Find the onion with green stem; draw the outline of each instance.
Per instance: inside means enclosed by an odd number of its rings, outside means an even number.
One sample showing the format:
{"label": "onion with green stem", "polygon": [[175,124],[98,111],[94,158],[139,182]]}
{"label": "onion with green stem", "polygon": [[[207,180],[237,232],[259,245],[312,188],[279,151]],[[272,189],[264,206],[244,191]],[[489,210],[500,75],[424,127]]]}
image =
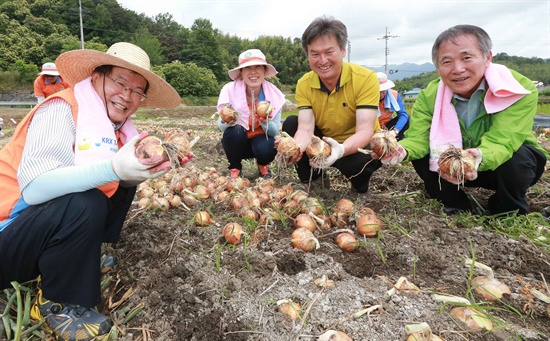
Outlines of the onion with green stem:
{"label": "onion with green stem", "polygon": [[479,269],[485,271],[486,275],[474,277],[471,281],[472,288],[485,299],[489,301],[495,301],[501,299],[503,296],[503,294],[511,294],[510,288],[505,284],[501,282],[494,278],[494,273],[492,269],[488,266],[482,263],[473,261],[473,260],[469,258],[465,260],[465,265]]}

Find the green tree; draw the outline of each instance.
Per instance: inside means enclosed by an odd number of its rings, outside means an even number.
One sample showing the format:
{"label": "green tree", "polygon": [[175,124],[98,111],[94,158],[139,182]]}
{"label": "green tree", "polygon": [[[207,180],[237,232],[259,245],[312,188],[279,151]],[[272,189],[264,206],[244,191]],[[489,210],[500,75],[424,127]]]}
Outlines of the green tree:
{"label": "green tree", "polygon": [[156,37],[152,36],[146,28],[143,27],[135,33],[130,40],[130,42],[142,48],[148,55],[150,59],[151,64],[155,65],[159,65],[165,62],[165,58],[162,52],[163,48],[160,42]]}
{"label": "green tree", "polygon": [[208,69],[200,67],[194,63],[189,63],[183,64],[179,61],[175,61],[158,68],[162,73],[168,83],[172,85],[181,96],[192,96],[201,97],[218,95],[220,88],[214,74]]}

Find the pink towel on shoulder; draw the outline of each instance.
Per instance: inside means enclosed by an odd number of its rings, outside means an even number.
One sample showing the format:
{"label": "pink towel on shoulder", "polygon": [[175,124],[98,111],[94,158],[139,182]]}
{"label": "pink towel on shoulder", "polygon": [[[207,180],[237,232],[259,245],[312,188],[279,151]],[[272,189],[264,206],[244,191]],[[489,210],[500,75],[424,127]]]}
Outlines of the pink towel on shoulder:
{"label": "pink towel on shoulder", "polygon": [[504,110],[519,100],[527,94],[532,92],[523,87],[513,76],[509,69],[505,66],[491,63],[485,72],[485,76],[488,86],[488,90],[484,102],[485,107],[488,114],[492,114]]}
{"label": "pink towel on shoulder", "polygon": [[[435,101],[434,109],[434,113],[430,130],[430,155],[429,166],[430,170],[436,172],[438,169],[438,162],[440,154],[451,146],[462,149],[462,138],[458,115],[452,103],[453,94],[452,90],[440,81]],[[502,65],[491,63],[485,71],[484,75],[488,87],[484,101],[484,105],[487,113],[492,114],[504,110],[531,92],[523,87],[513,76],[509,69]]]}

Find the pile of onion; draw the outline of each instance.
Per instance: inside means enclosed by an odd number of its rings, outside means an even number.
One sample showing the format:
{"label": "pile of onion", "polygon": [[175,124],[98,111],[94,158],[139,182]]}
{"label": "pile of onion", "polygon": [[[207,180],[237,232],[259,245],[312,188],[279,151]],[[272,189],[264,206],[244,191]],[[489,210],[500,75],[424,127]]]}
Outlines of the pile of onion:
{"label": "pile of onion", "polygon": [[475,171],[475,159],[473,155],[466,151],[455,147],[451,146],[441,154],[439,158],[438,163],[439,168],[442,173],[457,179],[459,184],[463,184],[465,179],[465,174],[471,172]]}
{"label": "pile of onion", "polygon": [[370,145],[373,152],[377,154],[380,157],[390,154],[394,153],[397,149],[398,143],[395,137],[386,129],[377,129],[374,133],[371,139]]}
{"label": "pile of onion", "polygon": [[310,142],[307,147],[305,151],[309,158],[314,168],[322,168],[321,164],[322,165],[326,159],[331,153],[331,146],[326,142],[317,136],[313,135]]}
{"label": "pile of onion", "polygon": [[183,166],[182,159],[188,156],[191,150],[198,140],[199,136],[195,137],[191,142],[184,133],[175,133],[167,136],[164,141],[157,137],[150,135],[144,138],[137,143],[135,149],[135,154],[138,158],[143,159],[155,158],[160,156],[162,160],[159,164],[163,162],[170,161],[171,167],[174,168],[178,168]]}

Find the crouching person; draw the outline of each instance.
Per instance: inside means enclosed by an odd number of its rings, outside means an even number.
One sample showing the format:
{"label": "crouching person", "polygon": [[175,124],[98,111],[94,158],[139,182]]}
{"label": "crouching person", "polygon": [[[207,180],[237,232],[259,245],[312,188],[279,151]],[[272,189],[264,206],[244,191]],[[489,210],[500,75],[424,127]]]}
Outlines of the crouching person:
{"label": "crouching person", "polygon": [[69,51],[59,56],[56,62],[59,70],[71,87],[53,95],[35,107],[20,123],[10,141],[0,152],[0,289],[10,287],[10,281],[25,282],[40,277],[39,291],[30,315],[36,319],[44,319],[45,326],[60,340],[91,340],[110,331],[112,323],[108,317],[98,312],[96,308],[101,299],[100,278],[100,257],[102,243],[116,243],[136,190],[136,185],[145,180],[162,176],[171,166],[160,159],[137,160],[133,148],[147,133],[139,133],[129,117],[140,107],[176,107],[181,101],[178,94],[169,84],[151,71],[148,55],[137,46],[127,43],[115,43],[106,53],[90,50]]}

